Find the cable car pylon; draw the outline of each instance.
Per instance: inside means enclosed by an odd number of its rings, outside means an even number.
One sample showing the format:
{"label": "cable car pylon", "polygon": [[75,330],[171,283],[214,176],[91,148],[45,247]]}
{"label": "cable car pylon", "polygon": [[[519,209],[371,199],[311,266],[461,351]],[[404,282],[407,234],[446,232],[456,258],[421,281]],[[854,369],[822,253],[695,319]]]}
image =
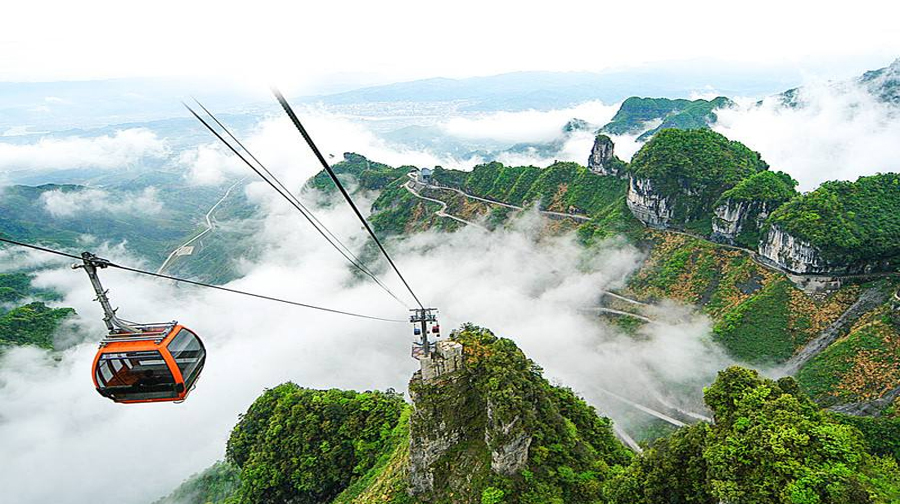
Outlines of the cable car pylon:
{"label": "cable car pylon", "polygon": [[419,341],[414,341],[412,349],[412,357],[418,360],[431,355],[435,348],[435,343],[429,342],[429,329],[436,339],[440,337],[440,327],[437,322],[436,312],[438,312],[437,308],[415,308],[411,310],[410,321],[413,325],[413,334],[420,337]]}

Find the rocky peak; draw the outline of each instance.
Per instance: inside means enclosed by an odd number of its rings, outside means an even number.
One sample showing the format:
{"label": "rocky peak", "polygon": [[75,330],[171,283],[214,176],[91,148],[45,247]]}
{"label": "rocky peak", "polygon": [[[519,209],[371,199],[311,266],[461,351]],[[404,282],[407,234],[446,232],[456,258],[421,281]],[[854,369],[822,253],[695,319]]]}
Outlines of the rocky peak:
{"label": "rocky peak", "polygon": [[600,495],[592,495],[590,500],[575,497],[581,483],[559,477],[558,468],[565,467],[587,478],[604,478],[596,469],[628,460],[628,452],[615,438],[609,421],[601,416],[569,390],[551,385],[541,374],[540,368],[527,358],[511,340],[497,337],[485,329],[467,325],[451,334],[451,340],[439,343],[432,362],[423,362],[423,368],[413,376],[409,386],[412,408],[410,419],[409,470],[409,492],[417,502],[481,503],[485,492],[505,495],[503,502],[595,502]]}
{"label": "rocky peak", "polygon": [[623,163],[617,161],[614,155],[614,142],[606,135],[602,134],[598,134],[595,139],[588,162],[588,168],[595,173],[601,175],[622,176],[621,169]]}

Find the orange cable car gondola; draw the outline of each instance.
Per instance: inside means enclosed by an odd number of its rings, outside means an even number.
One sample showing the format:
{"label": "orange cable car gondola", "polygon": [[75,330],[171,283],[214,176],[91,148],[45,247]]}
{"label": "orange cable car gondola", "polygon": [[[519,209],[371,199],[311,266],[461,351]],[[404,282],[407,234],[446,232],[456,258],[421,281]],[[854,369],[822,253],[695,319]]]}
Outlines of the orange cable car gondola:
{"label": "orange cable car gondola", "polygon": [[203,343],[194,332],[175,322],[156,324],[137,324],[119,319],[111,306],[97,274],[97,269],[107,267],[109,262],[85,251],[82,255],[83,263],[74,267],[85,269],[97,294],[97,298],[104,310],[104,317],[109,333],[100,343],[100,347],[93,361],[93,381],[98,393],[118,403],[129,403],[183,401],[195,385],[205,364],[206,352]]}

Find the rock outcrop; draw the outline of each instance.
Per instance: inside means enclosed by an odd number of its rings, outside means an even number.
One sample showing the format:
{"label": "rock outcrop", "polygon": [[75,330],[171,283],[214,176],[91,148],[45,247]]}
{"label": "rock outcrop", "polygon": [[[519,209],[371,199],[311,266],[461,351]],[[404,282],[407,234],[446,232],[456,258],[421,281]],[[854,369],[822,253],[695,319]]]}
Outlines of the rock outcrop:
{"label": "rock outcrop", "polygon": [[728,200],[714,209],[714,217],[712,223],[712,232],[711,239],[724,243],[734,244],[737,237],[743,231],[749,231],[758,232],[772,209],[766,203],[753,201],[738,201]]}
{"label": "rock outcrop", "polygon": [[[411,419],[410,460],[410,492],[424,501],[430,501],[435,496],[447,493],[458,496],[481,494],[470,475],[481,473],[514,476],[527,466],[532,437],[526,430],[521,411],[511,418],[503,418],[494,402],[475,393],[473,378],[463,366],[463,345],[454,341],[440,341],[433,356],[421,360],[422,370],[415,374],[410,384],[410,393],[414,407]],[[479,454],[490,452],[490,463]],[[469,502],[464,499],[456,502]]]}
{"label": "rock outcrop", "polygon": [[830,260],[815,246],[786,232],[777,225],[770,225],[761,240],[758,251],[763,258],[790,272],[802,275],[865,275],[888,270],[892,263],[887,259],[879,261],[840,261]]}
{"label": "rock outcrop", "polygon": [[614,142],[606,135],[600,134],[596,136],[588,161],[588,167],[591,171],[600,175],[609,176],[624,177],[622,170],[624,164],[614,156]]}
{"label": "rock outcrop", "polygon": [[822,256],[821,251],[808,242],[798,239],[787,233],[777,226],[772,225],[767,231],[760,242],[758,253],[764,258],[778,266],[789,271],[800,274],[822,274],[832,272],[827,260]]}
{"label": "rock outcrop", "polygon": [[553,386],[541,374],[540,369],[521,352],[511,340],[496,337],[487,330],[467,325],[439,345],[431,361],[422,361],[424,369],[414,374],[409,386],[412,408],[409,426],[409,492],[416,502],[479,504],[486,490],[505,495],[504,502],[598,502],[600,495],[586,495],[574,500],[566,498],[584,490],[582,482],[557,478],[558,467],[564,466],[588,479],[594,478],[595,490],[603,476],[597,468],[628,461],[627,450],[615,438],[610,424],[569,390]]}
{"label": "rock outcrop", "polygon": [[663,196],[655,191],[652,182],[648,179],[641,179],[631,176],[629,180],[629,185],[626,200],[628,208],[637,219],[648,226],[661,229],[666,228],[673,215],[673,203],[672,198]]}

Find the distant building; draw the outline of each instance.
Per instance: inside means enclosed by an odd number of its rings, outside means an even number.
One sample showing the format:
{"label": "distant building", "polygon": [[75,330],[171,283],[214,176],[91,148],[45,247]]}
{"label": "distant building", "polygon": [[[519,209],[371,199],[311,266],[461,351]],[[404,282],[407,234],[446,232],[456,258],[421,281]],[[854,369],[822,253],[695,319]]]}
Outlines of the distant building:
{"label": "distant building", "polygon": [[432,180],[433,170],[428,168],[421,168],[418,173],[418,182],[425,184],[431,184]]}

